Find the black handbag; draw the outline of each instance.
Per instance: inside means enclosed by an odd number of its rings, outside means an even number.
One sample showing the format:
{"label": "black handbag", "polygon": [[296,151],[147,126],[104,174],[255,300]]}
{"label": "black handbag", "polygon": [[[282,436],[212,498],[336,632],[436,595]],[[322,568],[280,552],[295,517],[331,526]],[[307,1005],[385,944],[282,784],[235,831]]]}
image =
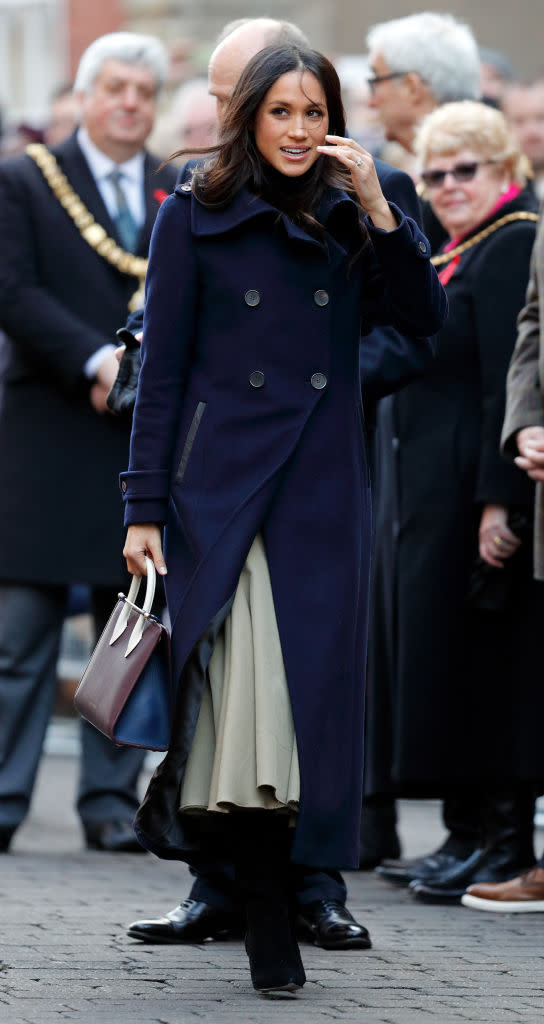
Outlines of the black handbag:
{"label": "black handbag", "polygon": [[146,556],[147,572],[147,586],[143,608],[135,604],[141,579],[134,577],[127,597],[121,594],[96,646],[74,696],[74,704],[80,715],[117,745],[159,750],[167,750],[170,738],[173,698],[171,672],[170,639],[168,630],[150,611],[154,596],[156,576],[153,562]]}
{"label": "black handbag", "polygon": [[126,346],[121,359],[116,379],[106,398],[107,405],[111,412],[119,416],[127,416],[132,415],[135,402],[141,363],[140,345],[133,334],[126,328],[120,328],[116,333],[120,342]]}

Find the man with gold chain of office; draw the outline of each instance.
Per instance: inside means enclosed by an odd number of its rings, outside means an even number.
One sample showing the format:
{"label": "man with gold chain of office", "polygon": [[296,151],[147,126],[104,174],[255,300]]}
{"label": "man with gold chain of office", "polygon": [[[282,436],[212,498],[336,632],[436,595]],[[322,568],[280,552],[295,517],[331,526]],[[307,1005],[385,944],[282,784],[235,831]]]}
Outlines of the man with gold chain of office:
{"label": "man with gold chain of office", "polygon": [[[39,145],[0,164],[0,327],[8,337],[0,423],[0,850],[7,850],[28,809],[55,688],[55,667],[68,587],[75,582],[91,586],[97,628],[101,625],[126,577],[120,557],[123,543],[117,481],[119,468],[127,462],[130,425],[106,413],[106,396],[118,372],[112,340],[143,280],[151,231],[161,201],[173,188],[177,172],[170,166],[158,172],[159,162],[143,149],[153,125],[157,94],[168,70],[164,47],[153,37],[118,32],[96,40],[82,56],[74,85],[81,102],[81,121],[76,133],[51,151]],[[115,851],[137,849],[130,824],[137,804],[136,785],[143,754],[137,750],[118,750],[90,726],[83,725],[82,761],[77,804],[88,846]]]}

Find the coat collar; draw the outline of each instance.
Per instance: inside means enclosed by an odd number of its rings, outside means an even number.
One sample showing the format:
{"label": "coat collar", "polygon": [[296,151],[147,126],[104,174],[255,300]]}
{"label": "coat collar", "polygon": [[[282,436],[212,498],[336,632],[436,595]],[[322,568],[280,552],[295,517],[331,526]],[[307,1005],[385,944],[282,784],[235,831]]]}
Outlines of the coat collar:
{"label": "coat collar", "polygon": [[[266,201],[253,194],[245,185],[228,206],[220,209],[210,209],[204,206],[194,197],[192,202],[191,223],[193,235],[201,237],[223,234],[254,218],[265,217],[272,219],[279,219],[283,224],[288,237],[323,248],[320,243],[291,221],[288,216]],[[329,189],[324,195],[318,211],[318,218],[325,227],[331,216],[341,207],[348,211],[355,220],[357,213],[357,206],[347,193],[339,189]],[[330,243],[345,251],[344,247],[336,239],[331,238]],[[178,186],[177,191],[190,194],[186,186]]]}

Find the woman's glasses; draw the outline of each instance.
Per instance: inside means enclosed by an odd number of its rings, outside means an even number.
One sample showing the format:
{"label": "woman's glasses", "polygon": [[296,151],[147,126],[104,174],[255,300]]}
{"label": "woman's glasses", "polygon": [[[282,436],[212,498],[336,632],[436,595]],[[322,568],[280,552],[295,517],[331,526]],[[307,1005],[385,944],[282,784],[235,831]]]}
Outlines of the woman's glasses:
{"label": "woman's glasses", "polygon": [[459,163],[452,168],[447,170],[439,169],[432,169],[421,172],[420,176],[425,186],[431,189],[439,188],[443,186],[447,175],[451,175],[454,181],[462,183],[468,182],[474,179],[479,167],[494,163],[493,159],[484,161],[475,161]]}

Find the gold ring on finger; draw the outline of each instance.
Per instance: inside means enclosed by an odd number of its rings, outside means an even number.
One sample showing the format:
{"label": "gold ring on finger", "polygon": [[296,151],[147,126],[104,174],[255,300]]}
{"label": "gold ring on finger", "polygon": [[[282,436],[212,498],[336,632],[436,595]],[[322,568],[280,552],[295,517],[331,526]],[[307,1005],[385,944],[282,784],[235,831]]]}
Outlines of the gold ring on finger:
{"label": "gold ring on finger", "polygon": [[501,537],[497,535],[493,539],[494,544],[498,547],[502,546],[503,541]]}

